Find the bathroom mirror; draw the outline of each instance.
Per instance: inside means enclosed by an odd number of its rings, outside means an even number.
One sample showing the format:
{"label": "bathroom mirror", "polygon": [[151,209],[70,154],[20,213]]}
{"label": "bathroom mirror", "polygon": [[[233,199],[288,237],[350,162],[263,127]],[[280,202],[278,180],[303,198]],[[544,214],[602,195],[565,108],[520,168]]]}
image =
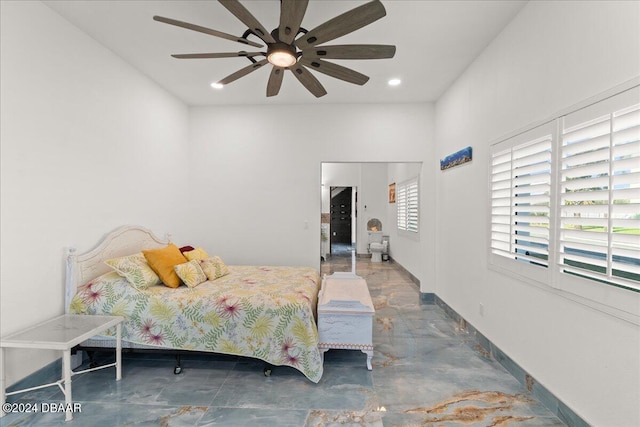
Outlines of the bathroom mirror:
{"label": "bathroom mirror", "polygon": [[376,218],[371,218],[367,223],[367,230],[370,231],[382,231],[382,224],[380,220]]}

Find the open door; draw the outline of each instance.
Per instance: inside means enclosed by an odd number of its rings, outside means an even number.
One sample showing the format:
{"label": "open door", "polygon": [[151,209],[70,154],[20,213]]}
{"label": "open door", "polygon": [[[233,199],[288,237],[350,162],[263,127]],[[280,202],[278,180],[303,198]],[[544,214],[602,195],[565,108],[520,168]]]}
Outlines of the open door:
{"label": "open door", "polygon": [[350,254],[352,242],[352,187],[331,187],[330,216],[330,242],[331,246],[330,250],[332,255],[346,251]]}

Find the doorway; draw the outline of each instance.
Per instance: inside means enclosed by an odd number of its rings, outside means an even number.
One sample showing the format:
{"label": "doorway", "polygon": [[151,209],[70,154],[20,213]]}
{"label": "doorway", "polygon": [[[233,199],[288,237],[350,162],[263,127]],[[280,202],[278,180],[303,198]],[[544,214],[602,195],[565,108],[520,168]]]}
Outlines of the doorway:
{"label": "doorway", "polygon": [[352,223],[353,223],[354,212],[352,200],[353,200],[353,187],[330,187],[331,194],[330,201],[330,252],[332,256],[351,256],[351,252],[354,248]]}

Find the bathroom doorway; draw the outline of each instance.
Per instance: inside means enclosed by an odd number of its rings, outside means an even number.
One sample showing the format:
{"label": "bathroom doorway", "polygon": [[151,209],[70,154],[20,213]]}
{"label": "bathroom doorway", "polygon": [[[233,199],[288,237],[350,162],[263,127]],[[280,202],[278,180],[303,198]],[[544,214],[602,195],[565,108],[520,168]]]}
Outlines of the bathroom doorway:
{"label": "bathroom doorway", "polygon": [[388,237],[388,256],[395,260],[404,261],[409,265],[419,265],[421,257],[420,239],[411,236],[399,235],[397,229],[397,204],[393,202],[389,195],[392,184],[402,182],[412,177],[419,176],[422,170],[422,162],[337,162],[323,161],[321,165],[320,188],[321,205],[320,254],[321,263],[332,253],[330,208],[333,189],[337,187],[351,188],[353,196],[351,210],[352,223],[351,238],[352,249],[358,257],[371,257],[369,242],[370,238],[366,224],[373,219],[377,219],[384,237]]}
{"label": "bathroom doorway", "polygon": [[354,200],[356,194],[353,187],[348,187],[332,186],[330,189],[330,252],[331,256],[351,256],[352,251],[355,247],[353,227],[356,210]]}

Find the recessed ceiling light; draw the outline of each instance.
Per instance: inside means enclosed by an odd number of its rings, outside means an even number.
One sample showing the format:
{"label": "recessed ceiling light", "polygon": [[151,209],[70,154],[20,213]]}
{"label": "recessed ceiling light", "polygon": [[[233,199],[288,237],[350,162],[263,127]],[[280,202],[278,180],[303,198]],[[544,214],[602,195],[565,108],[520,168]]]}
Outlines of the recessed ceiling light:
{"label": "recessed ceiling light", "polygon": [[221,89],[225,86],[224,85],[217,82],[214,82],[213,84],[212,82],[210,86],[215,89]]}
{"label": "recessed ceiling light", "polygon": [[391,78],[388,82],[388,85],[393,86],[397,86],[401,84],[401,80],[396,78],[392,79]]}

